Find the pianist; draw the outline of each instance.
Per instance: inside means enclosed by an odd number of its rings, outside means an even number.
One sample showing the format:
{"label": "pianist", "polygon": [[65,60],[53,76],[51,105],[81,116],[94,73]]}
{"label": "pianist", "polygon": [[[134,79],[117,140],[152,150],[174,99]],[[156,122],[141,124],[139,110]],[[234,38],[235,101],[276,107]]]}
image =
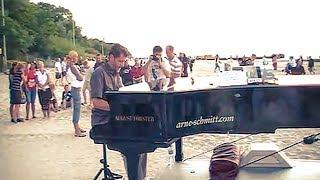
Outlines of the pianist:
{"label": "pianist", "polygon": [[[108,62],[103,64],[96,69],[95,70],[92,75],[90,83],[92,88],[91,93],[92,100],[93,106],[91,118],[91,122],[93,131],[100,133],[107,131],[112,131],[112,129],[108,126],[110,114],[110,109],[109,105],[107,101],[104,97],[104,92],[109,91],[117,91],[123,86],[119,72],[120,68],[123,67],[128,55],[127,49],[119,44],[114,44],[109,53]],[[139,161],[139,173],[138,175],[139,179],[144,179],[146,175],[146,166],[147,158],[146,154],[141,154]],[[126,160],[124,157],[125,166],[126,168]]]}

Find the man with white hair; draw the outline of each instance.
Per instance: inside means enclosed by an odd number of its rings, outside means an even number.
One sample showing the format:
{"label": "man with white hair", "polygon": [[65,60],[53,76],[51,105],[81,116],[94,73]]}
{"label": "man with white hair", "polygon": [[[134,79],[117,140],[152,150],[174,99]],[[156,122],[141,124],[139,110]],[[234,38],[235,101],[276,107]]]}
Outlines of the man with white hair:
{"label": "man with white hair", "polygon": [[182,62],[179,60],[174,52],[174,47],[172,45],[168,45],[166,48],[166,54],[170,65],[171,71],[170,80],[168,86],[168,91],[172,91],[174,90],[175,80],[176,78],[181,77],[182,71]]}

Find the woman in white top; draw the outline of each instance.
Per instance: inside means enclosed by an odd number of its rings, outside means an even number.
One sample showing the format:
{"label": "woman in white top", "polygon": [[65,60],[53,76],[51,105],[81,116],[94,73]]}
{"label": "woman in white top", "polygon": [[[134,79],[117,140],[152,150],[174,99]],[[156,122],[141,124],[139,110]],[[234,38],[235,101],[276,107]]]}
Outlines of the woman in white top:
{"label": "woman in white top", "polygon": [[80,117],[81,101],[81,97],[80,92],[84,82],[84,78],[75,64],[77,63],[78,59],[78,53],[75,51],[70,51],[68,55],[67,64],[68,62],[68,68],[69,66],[67,73],[68,78],[71,84],[71,93],[73,101],[73,115],[72,120],[74,127],[75,133],[75,137],[85,137],[86,135],[87,134],[82,134],[86,132],[86,131],[80,128],[79,123]]}
{"label": "woman in white top", "polygon": [[39,61],[37,65],[38,69],[38,71],[36,71],[36,81],[38,85],[38,92],[39,102],[40,102],[43,113],[43,114],[45,118],[50,117],[50,111],[49,107],[51,96],[51,92],[49,86],[50,79],[48,73],[44,67],[44,63],[41,61]]}

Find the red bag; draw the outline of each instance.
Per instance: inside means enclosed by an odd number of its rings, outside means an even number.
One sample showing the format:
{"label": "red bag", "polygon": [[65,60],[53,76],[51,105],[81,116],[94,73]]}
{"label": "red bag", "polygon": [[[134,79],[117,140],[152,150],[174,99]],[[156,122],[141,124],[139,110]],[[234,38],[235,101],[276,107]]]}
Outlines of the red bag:
{"label": "red bag", "polygon": [[234,180],[237,175],[238,174],[241,155],[240,154],[240,149],[236,146],[230,143],[224,143],[214,148],[212,157],[211,157],[209,170],[210,174],[210,180]]}

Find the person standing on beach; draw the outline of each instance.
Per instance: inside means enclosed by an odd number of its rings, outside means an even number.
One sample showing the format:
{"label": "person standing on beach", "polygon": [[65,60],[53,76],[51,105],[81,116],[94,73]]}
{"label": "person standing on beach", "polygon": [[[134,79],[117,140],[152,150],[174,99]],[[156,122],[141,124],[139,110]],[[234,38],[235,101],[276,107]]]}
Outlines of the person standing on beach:
{"label": "person standing on beach", "polygon": [[189,64],[190,70],[191,74],[193,71],[193,67],[195,62],[195,58],[192,58],[190,61],[190,66]]}
{"label": "person standing on beach", "polygon": [[141,63],[140,63],[138,58],[136,58],[135,61],[135,65],[131,67],[133,68],[130,69],[130,72],[129,72],[133,79],[133,84],[144,82],[143,81],[144,72],[142,68]]}
{"label": "person standing on beach", "polygon": [[63,85],[68,84],[67,78],[66,74],[67,76],[67,68],[66,61],[66,57],[63,57],[62,61],[61,59],[62,74],[61,82]]}
{"label": "person standing on beach", "polygon": [[[107,124],[110,124],[109,120],[110,118],[110,109],[108,101],[104,99],[104,95],[105,91],[118,91],[120,87],[123,87],[119,73],[120,68],[124,66],[126,60],[128,55],[128,52],[126,48],[119,44],[114,44],[109,52],[108,60],[109,61],[97,68],[93,73],[91,79],[91,85],[96,87],[92,89],[91,94],[93,105],[92,113],[91,118],[91,122],[92,128],[99,132],[109,131],[111,127]],[[147,154],[145,153],[140,155],[139,160],[139,171],[137,179],[141,180],[146,177],[146,172]],[[125,168],[126,166],[126,159],[124,158]]]}
{"label": "person standing on beach", "polygon": [[254,65],[254,63],[257,57],[256,54],[252,54],[250,59],[247,63],[247,65]]}
{"label": "person standing on beach", "polygon": [[275,54],[273,55],[272,56],[272,63],[274,70],[277,70],[277,55]]}
{"label": "person standing on beach", "polygon": [[62,84],[62,66],[60,58],[58,58],[55,63],[55,79],[56,77],[55,84],[57,87],[58,83],[59,81],[61,86]]}
{"label": "person standing on beach", "polygon": [[26,120],[30,119],[29,118],[30,107],[31,105],[32,114],[32,118],[36,118],[35,113],[35,101],[37,92],[36,77],[36,64],[37,63],[33,62],[29,65],[31,66],[25,71],[26,81],[25,87],[27,104],[26,105]]}
{"label": "person standing on beach", "polygon": [[168,61],[169,61],[171,73],[170,75],[168,87],[168,91],[172,91],[174,90],[174,86],[176,82],[175,83],[175,79],[181,77],[182,71],[182,62],[179,60],[174,52],[174,47],[172,45],[168,45],[166,48],[166,53]]}
{"label": "person standing on beach", "polygon": [[180,53],[179,58],[182,63],[183,67],[182,73],[181,77],[188,77],[188,68],[189,60],[186,56],[185,53]]}
{"label": "person standing on beach", "polygon": [[94,66],[94,70],[98,68],[100,66],[104,64],[104,60],[103,62],[101,54],[97,54],[96,57],[96,62]]}
{"label": "person standing on beach", "polygon": [[50,110],[49,108],[51,96],[51,92],[49,87],[50,81],[50,77],[47,71],[44,67],[44,63],[41,61],[39,61],[37,65],[38,69],[38,71],[36,71],[36,81],[39,88],[38,89],[38,93],[39,101],[41,105],[41,108],[43,112],[44,118],[49,118],[50,116]]}
{"label": "person standing on beach", "polygon": [[119,72],[120,75],[122,79],[122,82],[124,86],[128,86],[133,84],[133,78],[131,74],[130,75],[130,71],[132,67],[129,64],[127,59],[123,67],[122,66]]}
{"label": "person standing on beach", "polygon": [[220,65],[219,67],[220,59],[218,54],[216,54],[215,59],[215,67],[214,71],[215,73],[218,68],[219,72],[221,72]]}
{"label": "person standing on beach", "polygon": [[86,60],[83,62],[85,74],[84,75],[84,84],[82,90],[84,100],[84,104],[87,104],[87,95],[86,91],[90,92],[89,93],[89,101],[91,106],[91,101],[90,94],[91,90],[90,81],[93,71],[93,68],[89,66],[89,62]]}
{"label": "person standing on beach", "polygon": [[310,73],[311,74],[315,74],[314,62],[314,58],[313,60],[311,56],[309,56],[308,59],[308,70]]}
{"label": "person standing on beach", "polygon": [[143,67],[145,76],[145,80],[148,84],[151,90],[154,91],[161,91],[166,83],[166,79],[170,77],[171,72],[170,71],[170,66],[169,62],[161,57],[162,55],[162,48],[159,46],[155,46],[153,49],[153,55],[150,56],[148,61],[147,62]]}
{"label": "person standing on beach", "polygon": [[9,84],[10,100],[10,105],[9,109],[10,113],[11,121],[12,122],[16,123],[16,121],[13,121],[13,112],[14,104],[12,104],[11,99],[11,92],[13,81],[13,76],[15,68],[16,65],[17,67],[17,62],[13,62],[9,71],[9,77],[8,75],[9,80]]}
{"label": "person standing on beach", "polygon": [[19,63],[16,64],[18,65],[15,65],[12,72],[11,71],[10,84],[10,103],[12,106],[12,117],[11,122],[15,123],[24,121],[24,119],[20,117],[20,105],[25,103],[25,99],[24,95],[25,95],[22,89],[22,86],[25,81],[25,77],[23,73],[24,69],[23,64]]}
{"label": "person standing on beach", "polygon": [[80,68],[76,65],[79,57],[77,52],[73,50],[69,52],[68,56],[68,60],[67,62],[69,67],[67,73],[69,81],[70,79],[71,87],[71,91],[73,102],[73,113],[72,120],[74,127],[75,134],[73,135],[76,137],[85,137],[86,135],[87,134],[82,134],[86,132],[86,131],[82,129],[79,125],[81,105],[81,96],[80,92],[84,82],[84,78],[82,74],[80,72]]}

